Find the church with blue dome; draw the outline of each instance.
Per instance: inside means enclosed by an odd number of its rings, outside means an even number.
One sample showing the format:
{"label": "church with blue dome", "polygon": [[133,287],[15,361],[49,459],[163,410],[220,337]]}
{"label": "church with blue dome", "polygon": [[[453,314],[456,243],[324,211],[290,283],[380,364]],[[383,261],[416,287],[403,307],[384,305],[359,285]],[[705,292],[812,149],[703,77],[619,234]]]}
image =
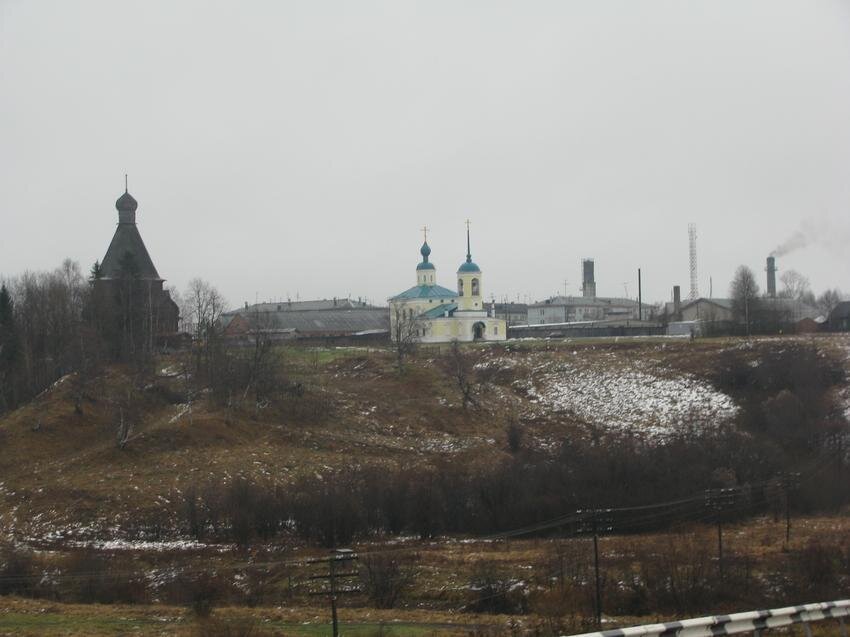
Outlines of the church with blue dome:
{"label": "church with blue dome", "polygon": [[415,340],[425,343],[438,343],[456,341],[501,341],[507,338],[507,328],[505,320],[496,318],[494,310],[486,308],[483,299],[482,271],[472,260],[471,254],[469,226],[467,221],[467,257],[457,270],[457,289],[453,290],[437,284],[436,264],[430,261],[431,249],[427,242],[427,233],[420,251],[422,260],[416,267],[416,285],[389,299],[392,340]]}

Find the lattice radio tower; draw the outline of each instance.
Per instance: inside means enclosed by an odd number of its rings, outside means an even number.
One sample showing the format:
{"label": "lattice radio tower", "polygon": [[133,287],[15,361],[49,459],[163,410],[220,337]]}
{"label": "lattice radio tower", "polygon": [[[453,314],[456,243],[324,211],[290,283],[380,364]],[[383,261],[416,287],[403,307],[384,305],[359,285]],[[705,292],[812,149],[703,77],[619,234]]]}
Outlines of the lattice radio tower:
{"label": "lattice radio tower", "polygon": [[697,260],[696,239],[697,241],[696,224],[690,223],[688,227],[689,243],[689,259],[690,281],[690,294],[689,298],[692,300],[699,298],[698,283]]}

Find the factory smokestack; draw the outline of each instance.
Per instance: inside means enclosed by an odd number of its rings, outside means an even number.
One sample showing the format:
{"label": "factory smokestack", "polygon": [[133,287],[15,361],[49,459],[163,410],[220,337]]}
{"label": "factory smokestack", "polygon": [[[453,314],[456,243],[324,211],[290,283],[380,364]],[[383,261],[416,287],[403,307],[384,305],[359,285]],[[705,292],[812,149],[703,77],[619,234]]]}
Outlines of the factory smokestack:
{"label": "factory smokestack", "polygon": [[772,256],[767,257],[766,263],[767,281],[767,295],[772,298],[776,298],[776,274],[775,257],[771,255]]}
{"label": "factory smokestack", "polygon": [[588,298],[596,298],[596,291],[594,267],[594,263],[593,259],[582,259],[582,289],[583,297]]}
{"label": "factory smokestack", "polygon": [[674,320],[678,321],[682,320],[681,315],[681,291],[679,285],[675,285],[673,288],[673,304]]}

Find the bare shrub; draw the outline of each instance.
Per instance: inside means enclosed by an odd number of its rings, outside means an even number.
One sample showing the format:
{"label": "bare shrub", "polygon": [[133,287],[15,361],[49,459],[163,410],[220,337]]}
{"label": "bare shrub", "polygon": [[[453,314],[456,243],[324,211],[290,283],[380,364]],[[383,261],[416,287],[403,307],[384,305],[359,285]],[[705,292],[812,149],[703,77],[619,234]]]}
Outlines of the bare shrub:
{"label": "bare shrub", "polygon": [[764,402],[762,406],[766,423],[773,431],[787,435],[794,435],[796,430],[805,432],[805,408],[802,401],[791,391],[784,389]]}
{"label": "bare shrub", "polygon": [[196,618],[206,618],[210,616],[215,605],[234,597],[233,585],[230,581],[221,576],[209,572],[193,573],[180,573],[162,592],[162,597],[164,602],[188,606]]}
{"label": "bare shrub", "polygon": [[792,552],[785,563],[772,574],[771,581],[783,598],[818,599],[822,597],[826,599],[845,586],[850,578],[850,571],[841,546],[834,543],[827,543],[817,540],[811,540],[802,549]]}
{"label": "bare shrub", "polygon": [[360,576],[363,588],[371,602],[378,608],[393,608],[404,593],[412,584],[414,575],[410,562],[397,555],[384,555],[378,554],[364,556],[360,561]]}
{"label": "bare shrub", "polygon": [[444,371],[452,380],[461,396],[463,409],[471,405],[477,408],[478,404],[476,394],[479,388],[473,359],[470,353],[455,339],[451,344],[446,354],[441,357],[440,365]]}
{"label": "bare shrub", "polygon": [[59,593],[63,601],[106,604],[123,603],[145,603],[147,599],[147,589],[143,573],[131,559],[100,555],[90,551],[83,551],[69,557],[62,566]]}
{"label": "bare shrub", "polygon": [[358,535],[364,532],[363,512],[359,505],[362,492],[362,481],[359,475],[353,472],[329,473],[320,479],[316,478],[301,480],[293,490],[295,496],[292,501],[292,515],[298,534],[307,539],[317,541],[328,548],[347,545]]}
{"label": "bare shrub", "polygon": [[243,603],[251,607],[269,604],[279,604],[280,594],[278,586],[283,576],[280,569],[273,569],[256,567],[247,569],[243,572],[240,585],[243,591]]}
{"label": "bare shrub", "polygon": [[487,561],[480,561],[474,565],[470,586],[475,598],[465,607],[473,612],[499,614],[524,614],[528,612],[528,601],[524,591],[524,583],[513,578],[495,562]]}
{"label": "bare shrub", "polygon": [[37,578],[40,570],[32,553],[9,548],[0,551],[0,595],[34,596],[37,591]]}
{"label": "bare shrub", "polygon": [[713,560],[708,543],[690,534],[683,535],[671,535],[652,543],[643,542],[639,552],[640,569],[639,577],[645,587],[651,608],[671,609],[678,613],[686,613],[703,608],[707,601],[715,598],[717,582],[717,567]]}

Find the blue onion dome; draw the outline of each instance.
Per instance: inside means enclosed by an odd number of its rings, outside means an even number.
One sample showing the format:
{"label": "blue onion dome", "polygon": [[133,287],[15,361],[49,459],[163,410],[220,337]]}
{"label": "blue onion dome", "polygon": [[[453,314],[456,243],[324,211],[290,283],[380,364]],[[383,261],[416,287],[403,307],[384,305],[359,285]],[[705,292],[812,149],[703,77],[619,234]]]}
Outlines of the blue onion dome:
{"label": "blue onion dome", "polygon": [[422,246],[420,250],[420,254],[422,255],[423,261],[417,265],[417,270],[435,270],[435,266],[429,262],[429,255],[431,254],[431,250],[426,241]]}
{"label": "blue onion dome", "polygon": [[467,249],[466,260],[458,269],[458,273],[480,273],[480,268],[472,261],[471,256],[469,225],[469,221],[467,221]]}
{"label": "blue onion dome", "polygon": [[126,190],[117,200],[115,205],[117,210],[120,212],[135,212],[138,206],[137,202]]}

